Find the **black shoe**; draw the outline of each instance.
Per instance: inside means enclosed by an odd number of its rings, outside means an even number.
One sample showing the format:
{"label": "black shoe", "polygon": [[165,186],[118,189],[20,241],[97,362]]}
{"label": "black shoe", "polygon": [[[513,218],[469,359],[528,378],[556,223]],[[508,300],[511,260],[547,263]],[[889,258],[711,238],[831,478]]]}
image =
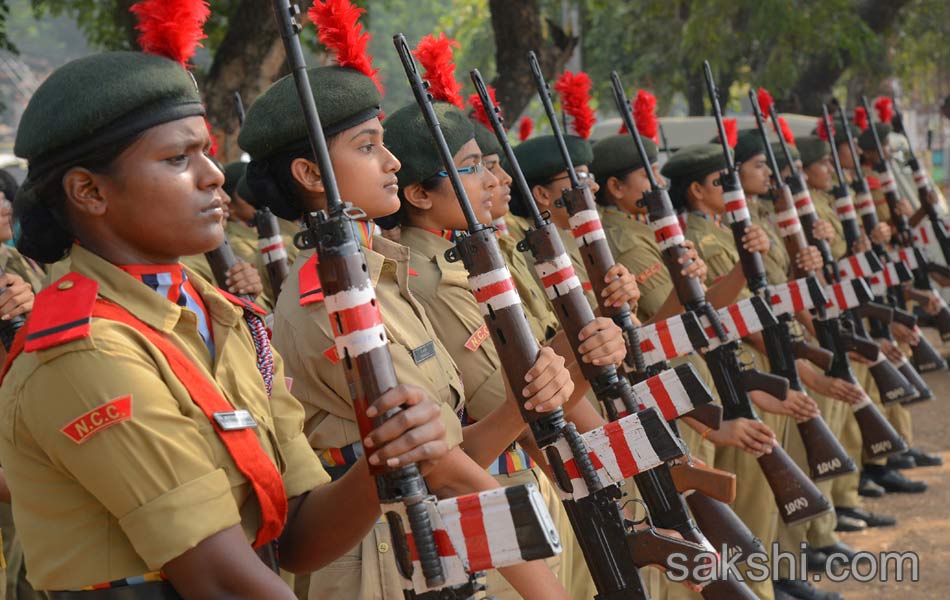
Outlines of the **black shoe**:
{"label": "black shoe", "polygon": [[897,523],[895,517],[884,515],[877,515],[861,508],[840,507],[836,507],[836,512],[839,517],[844,516],[864,521],[868,527],[878,527],[893,526]]}
{"label": "black shoe", "polygon": [[824,572],[829,559],[828,553],[821,549],[815,549],[807,546],[804,551],[807,572]]}
{"label": "black shoe", "polygon": [[862,471],[859,482],[858,492],[861,497],[876,498],[883,497],[885,493],[884,488],[874,482]]}
{"label": "black shoe", "polygon": [[868,526],[866,522],[862,520],[847,516],[837,511],[835,532],[856,532],[865,530]]}
{"label": "black shoe", "polygon": [[927,453],[915,448],[912,448],[905,452],[903,456],[910,456],[914,460],[916,467],[920,467],[943,466],[943,459],[939,455]]}
{"label": "black shoe", "polygon": [[917,467],[914,457],[909,455],[909,451],[903,454],[897,455],[893,455],[887,458],[887,462],[886,465],[888,469],[911,469]]}
{"label": "black shoe", "polygon": [[868,467],[868,474],[871,479],[890,493],[902,493],[915,494],[925,492],[928,488],[927,482],[909,480],[896,470],[883,467],[876,466],[873,470]]}
{"label": "black shoe", "polygon": [[800,600],[844,600],[838,593],[824,591],[816,588],[807,581],[779,579],[773,582],[773,587],[776,591],[780,591],[790,595]]}
{"label": "black shoe", "polygon": [[832,545],[817,549],[817,551],[826,555],[829,561],[836,565],[847,565],[852,561],[855,555],[855,551],[847,545],[839,541]]}

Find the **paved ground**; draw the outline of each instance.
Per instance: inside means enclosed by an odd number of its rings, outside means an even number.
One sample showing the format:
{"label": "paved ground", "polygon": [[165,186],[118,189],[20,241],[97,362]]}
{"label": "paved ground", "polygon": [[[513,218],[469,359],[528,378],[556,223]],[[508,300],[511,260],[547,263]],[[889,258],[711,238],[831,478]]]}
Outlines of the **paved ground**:
{"label": "paved ground", "polygon": [[919,556],[919,582],[909,581],[909,569],[905,569],[905,581],[895,582],[895,563],[890,564],[888,582],[878,581],[863,583],[852,580],[841,583],[821,582],[821,589],[835,590],[847,600],[932,600],[950,599],[950,450],[950,372],[926,376],[928,383],[936,393],[937,399],[913,408],[915,438],[914,445],[929,452],[938,452],[944,457],[945,467],[918,469],[903,472],[909,477],[926,481],[931,487],[926,493],[918,495],[887,495],[882,499],[865,500],[865,507],[874,512],[898,516],[897,527],[870,529],[860,533],[842,534],[843,540],[854,548],[875,553],[912,551]]}

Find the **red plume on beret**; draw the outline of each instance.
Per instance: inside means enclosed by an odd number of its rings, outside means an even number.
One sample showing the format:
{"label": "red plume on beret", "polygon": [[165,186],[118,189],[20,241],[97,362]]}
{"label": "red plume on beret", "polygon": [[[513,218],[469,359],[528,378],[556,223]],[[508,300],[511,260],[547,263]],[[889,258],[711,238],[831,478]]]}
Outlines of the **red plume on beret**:
{"label": "red plume on beret", "polygon": [[[468,99],[468,103],[472,110],[472,118],[485,125],[488,129],[493,131],[491,123],[488,117],[487,110],[481,100],[479,94],[473,92]],[[492,86],[487,86],[487,90],[492,103],[497,107],[499,106],[496,97],[496,89]]]}
{"label": "red plume on beret", "polygon": [[367,48],[372,36],[362,28],[359,19],[366,11],[347,0],[322,0],[314,3],[307,14],[316,26],[320,43],[335,54],[338,66],[351,68],[371,78],[382,94],[383,88],[378,78],[378,70],[372,67],[372,56],[367,53]]}
{"label": "red plume on beret", "polygon": [[462,84],[457,81],[455,75],[456,66],[453,60],[453,48],[460,48],[459,42],[445,36],[444,32],[440,32],[439,37],[430,34],[421,39],[413,53],[418,59],[425,70],[423,78],[430,83],[429,91],[433,99],[451,103],[464,111],[464,104],[461,94]]}
{"label": "red plume on beret", "polygon": [[186,68],[189,60],[194,56],[196,48],[201,46],[200,41],[206,37],[203,31],[203,26],[210,14],[210,9],[206,0],[142,0],[128,9],[139,19],[135,29],[140,32],[137,41],[144,52],[167,57],[178,62]]}
{"label": "red plume on beret", "polygon": [[658,121],[655,112],[657,100],[653,94],[641,89],[638,92],[633,104],[633,110],[635,123],[639,133],[643,136],[649,138],[659,144],[659,136]]}
{"label": "red plume on beret", "polygon": [[786,142],[791,145],[795,145],[795,138],[793,133],[788,123],[783,117],[779,116],[777,120],[778,120],[779,125],[782,136]]}
{"label": "red plume on beret", "polygon": [[590,106],[592,82],[588,74],[583,72],[573,73],[566,70],[555,83],[554,88],[560,95],[563,109],[567,115],[571,117],[571,123],[575,134],[584,139],[588,139],[596,119],[593,110]]}
{"label": "red plume on beret", "polygon": [[874,107],[877,113],[879,120],[883,123],[890,124],[892,118],[894,114],[893,107],[893,99],[887,96],[881,96],[876,99],[874,103]]}
{"label": "red plume on beret", "polygon": [[761,111],[763,118],[767,119],[770,117],[772,108],[774,104],[774,101],[770,93],[764,88],[760,87],[757,93],[757,99],[760,111]]}
{"label": "red plume on beret", "polygon": [[862,132],[866,130],[869,126],[868,115],[865,109],[859,106],[855,108],[854,113],[854,123]]}
{"label": "red plume on beret", "polygon": [[[825,141],[830,141],[829,132],[825,125],[825,119],[819,119],[816,130],[816,135],[821,139]],[[831,123],[831,136],[834,136],[836,132],[835,131],[833,123]]]}
{"label": "red plume on beret", "polygon": [[518,131],[519,139],[522,142],[526,141],[530,136],[533,130],[534,123],[531,117],[526,116],[521,119],[519,123],[519,127]]}
{"label": "red plume on beret", "polygon": [[733,118],[725,118],[723,122],[727,140],[729,147],[733,148],[737,145],[738,139],[738,126],[737,119]]}

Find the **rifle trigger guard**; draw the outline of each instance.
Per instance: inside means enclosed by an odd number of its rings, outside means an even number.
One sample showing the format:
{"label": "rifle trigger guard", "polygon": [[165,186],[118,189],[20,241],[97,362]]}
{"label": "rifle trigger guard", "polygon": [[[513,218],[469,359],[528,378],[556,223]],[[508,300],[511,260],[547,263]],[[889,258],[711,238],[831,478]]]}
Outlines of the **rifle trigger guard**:
{"label": "rifle trigger guard", "polygon": [[523,253],[528,252],[531,248],[526,238],[521,240],[521,241],[517,242],[516,247],[518,251]]}
{"label": "rifle trigger guard", "polygon": [[293,243],[296,248],[300,250],[305,250],[315,248],[317,244],[311,231],[307,229],[304,229],[294,234],[293,239]]}
{"label": "rifle trigger guard", "polygon": [[624,502],[623,508],[632,503],[640,505],[643,509],[644,516],[640,519],[627,519],[634,525],[639,525],[645,523],[647,524],[649,530],[655,530],[655,528],[648,508],[643,500],[639,498],[632,498],[625,503]]}
{"label": "rifle trigger guard", "polygon": [[461,260],[461,255],[456,245],[452,247],[445,251],[444,256],[447,261],[451,263],[457,262]]}
{"label": "rifle trigger guard", "polygon": [[556,198],[554,202],[554,206],[560,208],[564,208],[565,206],[565,202],[562,196],[558,198]]}

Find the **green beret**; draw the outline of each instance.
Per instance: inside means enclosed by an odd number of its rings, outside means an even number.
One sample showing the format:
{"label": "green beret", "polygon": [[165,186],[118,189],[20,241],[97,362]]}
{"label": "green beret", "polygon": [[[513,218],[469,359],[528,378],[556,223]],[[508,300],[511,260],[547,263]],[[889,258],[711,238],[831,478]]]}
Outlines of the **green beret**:
{"label": "green beret", "polygon": [[[309,140],[303,112],[293,76],[287,75],[273,84],[251,104],[247,112],[244,124],[238,138],[238,145],[255,160],[264,160],[278,153],[299,147],[304,149]],[[353,69],[335,66],[308,69],[307,73],[324,133],[328,137],[380,115],[381,96],[372,79]]]}
{"label": "green beret", "polygon": [[246,172],[247,168],[247,163],[242,161],[234,161],[226,165],[223,169],[225,177],[225,182],[222,189],[231,197]]}
{"label": "green beret", "polygon": [[[638,169],[643,168],[644,164],[633,137],[629,134],[618,134],[605,138],[593,145],[593,159],[590,165],[590,169],[599,180],[604,181],[611,176]],[[644,148],[651,164],[658,161],[658,152],[656,144],[650,139],[642,138]]]}
{"label": "green beret", "polygon": [[[876,150],[873,135],[869,126],[865,131],[861,133],[857,140],[858,146],[861,150]],[[879,122],[875,122],[872,127],[875,127],[882,145],[883,147],[887,142],[887,137],[892,131],[891,125]]]}
{"label": "green beret", "polygon": [[72,61],[54,71],[33,94],[21,118],[14,147],[15,154],[28,160],[34,175],[77,159],[92,151],[164,123],[188,117],[204,115],[205,111],[194,78],[175,61],[163,57],[137,52],[122,51],[101,53]]}
{"label": "green beret", "polygon": [[[847,143],[847,138],[845,132],[844,127],[840,118],[837,117],[833,118],[834,136],[837,147]],[[848,128],[853,139],[857,140],[861,133],[857,126],[850,122],[849,121]],[[811,132],[812,135],[817,135],[818,130],[817,125]]]}
{"label": "green beret", "polygon": [[236,189],[237,195],[242,199],[256,208],[261,208],[263,207],[262,203],[258,201],[249,184],[248,183],[246,174],[242,175],[237,184]]}
{"label": "green beret", "polygon": [[479,121],[472,119],[473,128],[476,141],[483,155],[498,155],[500,158],[503,157],[504,152],[493,130],[489,128]]}
{"label": "green beret", "polygon": [[[788,166],[788,162],[782,146],[780,142],[772,142],[771,147],[776,159],[780,171],[786,169]],[[789,150],[793,160],[801,158],[800,152],[795,145],[788,145]]]}
{"label": "green beret", "polygon": [[702,178],[711,173],[726,169],[726,162],[721,145],[707,143],[687,146],[677,151],[663,167],[661,171],[662,175],[673,182],[677,180]]}
{"label": "green beret", "polygon": [[737,139],[737,143],[734,149],[735,162],[740,163],[745,162],[757,155],[766,153],[761,133],[757,127],[752,129],[744,129],[738,132]]}
{"label": "green beret", "polygon": [[[555,175],[566,170],[563,159],[554,136],[550,134],[529,139],[517,146],[514,151],[528,184],[546,181]],[[577,136],[568,135],[565,139],[568,152],[575,167],[583,165],[590,165],[593,160],[593,151],[590,142]]]}
{"label": "green beret", "polygon": [[[387,116],[384,122],[385,138],[386,145],[401,163],[401,167],[397,174],[400,188],[431,178],[444,168],[436,143],[431,134],[418,104],[412,103]],[[437,101],[432,104],[449,149],[454,156],[462,146],[475,137],[473,123],[466,114],[452,104]]]}
{"label": "green beret", "polygon": [[831,152],[830,144],[817,136],[802,136],[796,139],[796,145],[799,151],[801,158],[804,167],[808,167],[826,156],[830,156]]}

